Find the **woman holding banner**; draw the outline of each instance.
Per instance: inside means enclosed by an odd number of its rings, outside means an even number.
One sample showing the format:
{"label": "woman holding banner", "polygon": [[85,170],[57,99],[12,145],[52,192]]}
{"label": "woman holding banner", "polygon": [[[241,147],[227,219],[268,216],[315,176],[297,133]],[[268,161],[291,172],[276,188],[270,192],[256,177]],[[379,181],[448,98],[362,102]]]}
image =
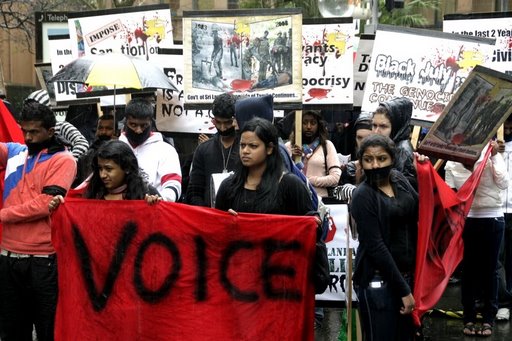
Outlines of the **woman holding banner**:
{"label": "woman holding banner", "polygon": [[[90,199],[117,200],[146,200],[150,205],[162,200],[157,190],[145,181],[138,165],[137,159],[129,146],[125,143],[118,140],[111,140],[102,145],[95,154],[92,161],[92,166],[93,172],[90,178],[85,182],[85,186],[80,189],[70,191],[70,196],[78,196]],[[49,204],[49,211],[55,210],[64,199],[60,196],[55,196]]]}
{"label": "woman holding banner", "polygon": [[416,249],[418,206],[418,195],[409,182],[402,173],[393,168],[396,156],[396,147],[392,140],[385,136],[374,134],[364,139],[358,152],[358,158],[365,175],[364,180],[354,191],[350,211],[357,225],[359,236],[359,245],[356,256],[353,282],[359,301],[359,308],[365,340],[413,340],[415,330],[411,315],[415,302],[412,292]]}
{"label": "woman holding banner", "polygon": [[277,130],[270,121],[256,117],[247,122],[241,130],[240,147],[240,161],[235,170],[235,174],[222,182],[216,197],[216,208],[226,211],[275,214],[298,215],[305,215],[314,210],[310,195],[302,182],[295,175],[284,173],[283,164],[279,151]]}

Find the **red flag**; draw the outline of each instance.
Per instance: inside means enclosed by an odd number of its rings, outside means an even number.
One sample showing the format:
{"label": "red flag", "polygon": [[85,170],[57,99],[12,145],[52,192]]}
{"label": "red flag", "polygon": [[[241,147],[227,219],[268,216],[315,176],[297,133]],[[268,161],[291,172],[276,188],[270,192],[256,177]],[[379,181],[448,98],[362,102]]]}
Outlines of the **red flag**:
{"label": "red flag", "polygon": [[417,164],[419,200],[419,212],[418,237],[414,289],[414,296],[416,305],[412,315],[416,325],[420,327],[422,315],[436,304],[441,297],[451,276],[462,259],[463,253],[463,245],[462,234],[466,217],[469,211],[483,171],[491,152],[491,148],[488,148],[483,160],[464,184],[458,191],[454,192],[438,174],[430,162],[421,163]]}
{"label": "red flag", "polygon": [[256,214],[240,214],[236,216],[217,210],[165,202],[150,206],[144,201],[112,201],[66,198],[66,202],[52,215],[53,232],[52,239],[58,255],[59,293],[55,329],[55,340],[313,340],[314,289],[311,282],[311,266],[314,256],[316,224],[313,217],[297,217]]}
{"label": "red flag", "polygon": [[[15,142],[24,143],[24,140],[22,132],[20,128],[12,116],[12,115],[1,99],[0,102],[0,113],[1,117],[0,124],[0,142]],[[0,169],[0,193],[4,194],[3,193],[4,183],[5,169]],[[2,231],[2,227],[0,223],[0,240],[1,242]],[[3,199],[0,203],[0,210],[3,206]]]}

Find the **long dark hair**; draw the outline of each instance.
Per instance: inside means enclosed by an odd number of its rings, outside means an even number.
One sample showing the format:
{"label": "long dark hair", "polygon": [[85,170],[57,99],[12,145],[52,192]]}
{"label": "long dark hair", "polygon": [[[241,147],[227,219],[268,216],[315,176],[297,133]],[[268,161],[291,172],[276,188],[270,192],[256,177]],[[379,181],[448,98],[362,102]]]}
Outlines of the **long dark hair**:
{"label": "long dark hair", "polygon": [[94,199],[103,199],[108,192],[100,178],[98,162],[98,158],[111,160],[117,164],[125,173],[125,183],[127,187],[124,198],[128,200],[142,200],[149,191],[148,186],[139,168],[137,160],[131,148],[125,143],[118,140],[111,140],[103,144],[94,155],[92,162],[92,166],[93,174],[90,180],[85,193],[85,198]]}
{"label": "long dark hair", "polygon": [[[329,133],[327,127],[327,122],[324,120],[322,115],[320,111],[316,110],[308,110],[303,113],[302,116],[303,117],[307,115],[313,116],[317,121],[318,123],[317,137],[318,136],[320,140],[320,145],[325,146],[326,142],[329,138]],[[295,143],[295,134],[293,130],[290,135],[289,139],[292,145],[296,144]],[[302,124],[302,122],[299,123]]]}
{"label": "long dark hair", "polygon": [[[274,205],[277,195],[279,181],[283,173],[283,162],[279,150],[278,133],[276,128],[267,120],[256,117],[246,123],[241,131],[241,134],[245,132],[254,132],[259,139],[262,140],[266,147],[273,147],[272,153],[266,157],[266,167],[261,180],[257,188],[257,197],[254,203],[254,208],[252,212],[261,213],[269,212]],[[228,181],[229,195],[228,199],[235,202],[239,200],[244,190],[244,185],[248,175],[248,169],[239,161],[235,170],[235,174],[226,181]]]}

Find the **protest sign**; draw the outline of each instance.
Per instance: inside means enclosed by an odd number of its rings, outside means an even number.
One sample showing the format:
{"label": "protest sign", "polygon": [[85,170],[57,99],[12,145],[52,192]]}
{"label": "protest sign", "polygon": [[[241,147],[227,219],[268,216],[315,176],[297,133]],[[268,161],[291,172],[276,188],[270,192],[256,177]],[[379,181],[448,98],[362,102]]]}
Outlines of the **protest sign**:
{"label": "protest sign", "polygon": [[443,28],[444,32],[460,34],[470,36],[491,38],[496,40],[489,64],[483,65],[501,72],[512,74],[512,12],[494,12],[492,13],[456,14],[444,15]]}
{"label": "protest sign", "polygon": [[472,164],[478,159],[482,150],[496,132],[498,128],[512,112],[512,76],[481,66],[476,66],[445,109],[443,113],[429,131],[419,146],[418,151],[427,155],[432,155],[447,160],[452,160]]}
{"label": "protest sign", "polygon": [[302,30],[302,64],[303,104],[310,107],[337,104],[348,109],[352,109],[353,97],[353,49],[355,33],[352,18],[328,18],[324,19],[304,19]]}
{"label": "protest sign", "polygon": [[185,66],[184,81],[185,103],[186,107],[194,106],[208,109],[217,95],[224,92],[231,92],[236,95],[247,97],[257,97],[269,94],[274,96],[275,107],[300,107],[302,103],[302,61],[301,57],[302,17],[300,9],[290,8],[278,9],[213,11],[192,11],[183,13],[183,46]]}
{"label": "protest sign", "polygon": [[362,107],[362,111],[374,111],[379,103],[398,97],[407,97],[413,102],[412,122],[422,125],[430,125],[435,121],[474,67],[478,65],[483,65],[491,56],[494,40],[490,39],[452,34],[429,30],[379,25],[375,37],[370,66],[365,88]]}
{"label": "protest sign", "polygon": [[170,48],[173,44],[171,13],[168,5],[153,5],[149,6],[125,7],[126,8],[69,13],[68,25],[72,51],[75,58],[87,55],[92,55],[104,53],[120,53],[150,60],[151,56],[158,55],[158,48]]}
{"label": "protest sign", "polygon": [[311,276],[315,250],[316,224],[314,217],[253,214],[240,213],[236,216],[217,210],[165,202],[150,206],[144,201],[127,200],[113,201],[68,198],[52,216],[53,231],[52,240],[58,255],[59,293],[55,327],[55,340],[313,340],[314,285]]}
{"label": "protest sign", "polygon": [[359,38],[355,54],[354,67],[354,95],[353,93],[354,101],[353,106],[361,108],[363,100],[364,94],[366,86],[366,81],[368,76],[368,72],[371,60],[373,45],[375,37],[374,35],[363,34]]}
{"label": "protest sign", "polygon": [[[347,235],[346,230],[348,226],[348,220],[349,216],[348,209],[348,205],[344,204],[333,204],[326,206],[329,208],[331,217],[330,228],[326,241],[331,277],[331,283],[327,288],[325,292],[316,296],[316,301],[322,301],[319,305],[342,305],[346,299],[347,285],[346,280],[347,274],[345,265],[347,260],[347,242],[349,242],[351,248],[354,256],[358,245],[358,240],[352,240],[350,235]],[[355,296],[351,298],[355,301]]]}

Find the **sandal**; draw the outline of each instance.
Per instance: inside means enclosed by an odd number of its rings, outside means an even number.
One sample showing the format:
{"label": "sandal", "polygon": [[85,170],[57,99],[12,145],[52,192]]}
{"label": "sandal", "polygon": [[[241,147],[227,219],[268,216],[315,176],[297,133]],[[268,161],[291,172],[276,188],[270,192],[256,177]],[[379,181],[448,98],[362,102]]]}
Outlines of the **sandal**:
{"label": "sandal", "polygon": [[483,323],[481,328],[478,333],[479,336],[486,337],[492,336],[493,330],[493,326],[488,323]]}
{"label": "sandal", "polygon": [[476,327],[475,323],[471,322],[469,322],[465,324],[463,330],[463,334],[466,336],[473,336],[477,335]]}

